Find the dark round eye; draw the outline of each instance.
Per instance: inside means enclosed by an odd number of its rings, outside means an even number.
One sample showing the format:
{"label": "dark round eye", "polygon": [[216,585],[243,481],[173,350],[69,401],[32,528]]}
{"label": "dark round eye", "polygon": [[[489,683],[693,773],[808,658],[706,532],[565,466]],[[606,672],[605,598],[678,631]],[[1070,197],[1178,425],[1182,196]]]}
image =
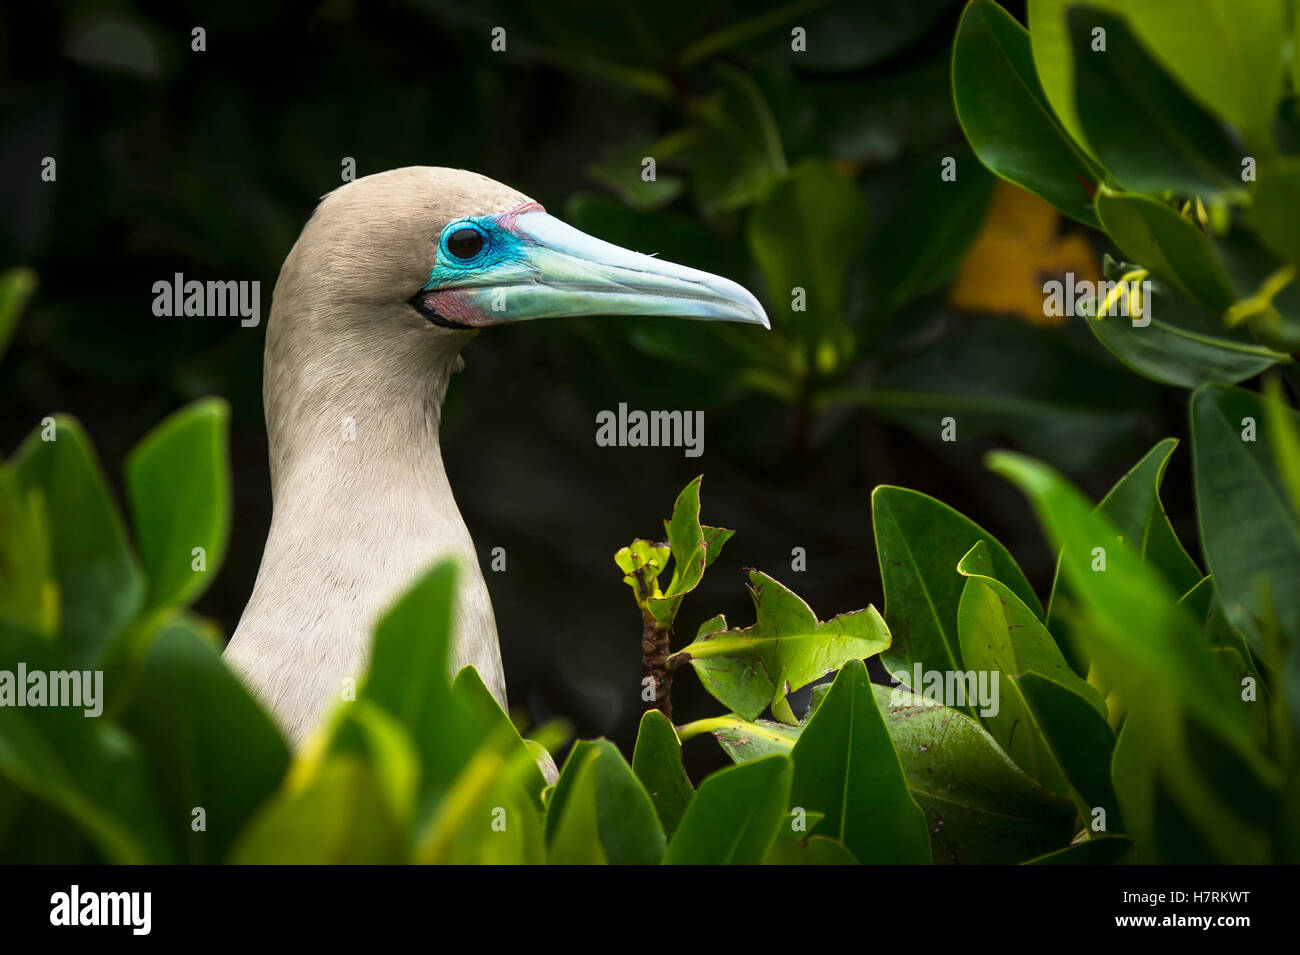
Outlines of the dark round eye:
{"label": "dark round eye", "polygon": [[483,234],[476,229],[468,228],[457,229],[447,239],[447,250],[454,256],[461,259],[469,259],[475,256],[482,248],[485,240]]}

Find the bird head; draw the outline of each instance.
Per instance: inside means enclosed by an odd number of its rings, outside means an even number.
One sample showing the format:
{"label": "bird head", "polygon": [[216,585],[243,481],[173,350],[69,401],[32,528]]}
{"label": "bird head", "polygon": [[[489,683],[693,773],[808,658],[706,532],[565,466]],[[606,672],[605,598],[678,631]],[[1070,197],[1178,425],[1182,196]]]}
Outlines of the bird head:
{"label": "bird head", "polygon": [[308,221],[279,273],[267,330],[264,395],[272,444],[279,445],[280,432],[306,429],[310,418],[326,429],[335,413],[353,415],[367,402],[387,408],[405,396],[438,404],[465,342],[484,327],[562,316],[659,316],[769,324],[762,307],[749,291],[727,279],[618,247],[566,225],[517,191],[476,173],[446,168],[408,167],[360,178],[327,194]]}
{"label": "bird head", "polygon": [[358,179],[330,193],[316,210],[286,263],[277,290],[314,298],[314,312],[327,314],[344,306],[405,317],[407,325],[462,331],[549,317],[594,316],[661,316],[770,325],[758,299],[734,281],[614,245],[581,232],[547,213],[539,203],[491,179],[463,170],[428,167],[407,167]]}

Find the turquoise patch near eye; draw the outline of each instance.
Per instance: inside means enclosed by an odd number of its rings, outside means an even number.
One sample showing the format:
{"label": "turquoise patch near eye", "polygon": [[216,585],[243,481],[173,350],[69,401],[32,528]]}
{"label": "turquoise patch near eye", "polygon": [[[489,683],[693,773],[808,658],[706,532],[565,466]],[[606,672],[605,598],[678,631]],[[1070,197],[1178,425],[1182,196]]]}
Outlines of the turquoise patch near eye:
{"label": "turquoise patch near eye", "polygon": [[[470,275],[484,272],[507,262],[521,259],[524,254],[524,242],[519,236],[501,224],[494,215],[455,220],[447,225],[439,236],[437,261],[424,288],[427,292],[452,285]],[[470,258],[462,259],[452,254],[447,247],[448,238],[461,229],[475,229],[482,235],[484,240],[482,249]]]}

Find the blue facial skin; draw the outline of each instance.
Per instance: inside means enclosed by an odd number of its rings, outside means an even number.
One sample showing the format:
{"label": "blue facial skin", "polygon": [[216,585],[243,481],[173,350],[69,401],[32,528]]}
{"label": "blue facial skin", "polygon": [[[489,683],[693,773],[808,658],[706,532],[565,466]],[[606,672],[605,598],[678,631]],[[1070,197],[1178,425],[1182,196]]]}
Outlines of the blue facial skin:
{"label": "blue facial skin", "polygon": [[[440,233],[436,263],[422,291],[432,291],[454,287],[477,275],[486,273],[507,262],[522,260],[526,254],[525,241],[501,223],[495,214],[456,220],[448,224]],[[447,245],[449,237],[461,229],[473,229],[485,238],[484,245],[475,255],[467,259],[459,258],[451,253]]]}

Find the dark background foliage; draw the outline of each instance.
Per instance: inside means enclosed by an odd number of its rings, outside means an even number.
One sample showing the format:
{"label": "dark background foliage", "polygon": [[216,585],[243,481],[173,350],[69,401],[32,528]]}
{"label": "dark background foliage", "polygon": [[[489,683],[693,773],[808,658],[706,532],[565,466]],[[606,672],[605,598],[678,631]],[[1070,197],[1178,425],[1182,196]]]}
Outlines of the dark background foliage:
{"label": "dark background foliage", "polygon": [[[630,751],[639,712],[639,619],[611,555],[635,536],[656,536],[679,488],[703,471],[703,520],[738,532],[680,617],[679,645],[701,620],[723,610],[735,624],[753,620],[741,568],[757,565],[797,590],[822,617],[882,600],[870,525],[870,489],[890,482],[931,492],[999,535],[1045,594],[1053,563],[1020,495],[982,468],[981,454],[993,445],[1021,446],[1064,467],[1097,497],[1159,436],[1185,434],[1183,396],[1139,383],[1074,326],[1032,327],[1010,318],[953,313],[941,285],[896,297],[893,283],[909,263],[905,232],[945,235],[948,209],[920,176],[946,154],[969,156],[952,111],[948,61],[960,4],[935,0],[835,3],[324,3],[303,4],[92,3],[10,6],[0,27],[0,156],[5,214],[0,220],[0,263],[33,265],[42,284],[0,372],[0,444],[8,454],[44,415],[66,411],[83,420],[116,481],[125,451],[163,415],[200,394],[231,400],[235,517],[229,560],[198,609],[231,633],[252,587],[271,514],[260,390],[264,327],[243,330],[234,320],[154,318],[151,285],[161,278],[260,279],[265,317],[279,265],[320,196],[339,185],[342,157],[355,157],[358,175],[414,164],[468,167],[513,185],[587,231],[729,275],[768,297],[744,239],[749,203],[719,199],[733,183],[728,154],[663,162],[660,175],[691,176],[691,186],[654,210],[631,210],[591,167],[626,148],[701,122],[699,106],[720,93],[719,63],[738,68],[770,107],[788,164],[826,156],[859,187],[869,211],[867,239],[848,274],[844,322],[856,337],[851,361],[802,383],[793,398],[750,386],[707,326],[617,320],[549,321],[487,332],[469,346],[444,419],[444,450],[456,495],[486,567],[491,548],[505,547],[509,571],[487,574],[500,626],[511,700],[535,721],[563,715],[582,736],[609,735]],[[961,424],[957,443],[938,441],[940,411],[907,422],[828,395],[898,381],[937,392],[1011,395],[1019,410],[982,434]],[[705,409],[705,455],[695,460],[669,449],[604,449],[594,445],[595,413],[624,401],[634,408]],[[1165,486],[1165,502],[1184,542],[1194,547],[1186,455],[1178,455]],[[1078,406],[1103,420],[1104,439],[1083,443],[1045,424],[1059,406]],[[678,721],[717,712],[692,679],[679,680]],[[789,28],[808,26],[809,54],[789,53]],[[58,184],[39,181],[43,156],[58,158]],[[688,766],[721,758],[699,744],[687,747]],[[507,28],[508,52],[490,51],[491,27]],[[207,29],[207,52],[190,52],[191,27]],[[794,546],[807,548],[807,572],[790,571]]]}

